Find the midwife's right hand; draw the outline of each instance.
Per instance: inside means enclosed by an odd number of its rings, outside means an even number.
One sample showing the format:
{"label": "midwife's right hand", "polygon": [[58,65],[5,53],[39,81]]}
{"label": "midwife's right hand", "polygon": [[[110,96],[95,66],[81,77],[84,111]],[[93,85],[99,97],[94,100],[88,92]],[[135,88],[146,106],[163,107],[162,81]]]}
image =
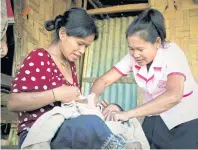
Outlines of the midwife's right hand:
{"label": "midwife's right hand", "polygon": [[56,101],[60,101],[64,103],[69,102],[76,99],[79,99],[80,93],[80,89],[78,87],[72,86],[67,86],[66,85],[53,89],[54,93],[54,96]]}
{"label": "midwife's right hand", "polygon": [[113,104],[107,104],[107,106],[103,109],[102,114],[104,115],[105,121],[111,121],[111,120],[112,116],[111,118],[113,112],[120,112],[121,111],[119,107],[117,105]]}

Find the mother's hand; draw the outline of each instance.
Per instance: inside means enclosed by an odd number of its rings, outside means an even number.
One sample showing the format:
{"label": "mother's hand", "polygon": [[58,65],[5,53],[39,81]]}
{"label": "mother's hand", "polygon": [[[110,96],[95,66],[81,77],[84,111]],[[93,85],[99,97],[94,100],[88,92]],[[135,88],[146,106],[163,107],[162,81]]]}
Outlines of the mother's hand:
{"label": "mother's hand", "polygon": [[73,100],[79,99],[80,93],[80,89],[78,87],[72,86],[67,86],[66,85],[53,89],[54,93],[55,100],[63,102],[63,103],[72,101]]}
{"label": "mother's hand", "polygon": [[87,98],[83,99],[76,99],[75,101],[79,103],[88,104],[88,102]]}

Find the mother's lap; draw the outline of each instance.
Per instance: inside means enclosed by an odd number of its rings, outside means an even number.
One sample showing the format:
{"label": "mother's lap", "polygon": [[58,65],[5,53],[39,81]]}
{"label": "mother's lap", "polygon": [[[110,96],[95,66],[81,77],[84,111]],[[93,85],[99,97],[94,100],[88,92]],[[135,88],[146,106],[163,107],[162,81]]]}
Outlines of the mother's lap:
{"label": "mother's lap", "polygon": [[84,148],[88,149],[95,148],[101,148],[107,139],[112,134],[110,130],[106,125],[103,120],[101,120],[98,116],[92,115],[82,115],[73,119],[67,120],[66,120],[59,129],[56,134],[51,143],[51,148],[61,149],[62,148],[75,148],[73,149]]}
{"label": "mother's lap", "polygon": [[[87,148],[85,149],[94,148],[101,148],[101,147],[110,135],[112,134],[110,130],[106,125],[102,119],[95,115],[82,115],[75,118],[69,119],[64,121],[63,123],[56,133],[50,144],[52,149],[60,149],[65,148],[63,149],[72,148]],[[19,146],[20,148],[28,132],[24,131],[20,133],[19,138]]]}

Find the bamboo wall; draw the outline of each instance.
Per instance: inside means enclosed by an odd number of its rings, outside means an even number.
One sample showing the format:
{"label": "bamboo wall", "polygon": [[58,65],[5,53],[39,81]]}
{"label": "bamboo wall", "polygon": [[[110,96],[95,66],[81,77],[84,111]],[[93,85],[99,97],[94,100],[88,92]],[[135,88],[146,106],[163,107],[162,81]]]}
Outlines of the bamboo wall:
{"label": "bamboo wall", "polygon": [[36,48],[41,47],[45,48],[48,47],[52,40],[52,33],[45,30],[44,25],[44,21],[47,20],[54,19],[58,14],[62,14],[67,10],[72,7],[77,6],[81,7],[82,3],[82,0],[76,0],[74,4],[71,0],[14,0],[14,4],[15,24],[16,25],[15,32],[15,44],[16,42],[15,49],[15,55],[13,67],[13,77],[21,65],[23,61],[25,56],[32,50]]}

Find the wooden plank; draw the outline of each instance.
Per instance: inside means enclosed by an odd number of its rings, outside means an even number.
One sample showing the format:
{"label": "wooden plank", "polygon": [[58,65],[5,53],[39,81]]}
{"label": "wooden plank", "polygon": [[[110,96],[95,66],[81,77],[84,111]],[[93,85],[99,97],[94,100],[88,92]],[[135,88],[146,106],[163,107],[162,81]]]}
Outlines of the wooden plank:
{"label": "wooden plank", "polygon": [[[83,81],[83,77],[85,77],[87,72],[88,58],[90,51],[86,51],[84,57],[84,63],[82,64],[83,66],[82,76],[81,81],[81,86],[82,84],[81,89],[82,93],[84,93],[84,91],[85,85]],[[93,46],[92,44],[91,46]]]}
{"label": "wooden plank", "polygon": [[82,0],[76,0],[75,3],[76,6],[78,7],[82,7]]}
{"label": "wooden plank", "polygon": [[83,4],[83,8],[86,9],[87,9],[87,0],[84,0]]}
{"label": "wooden plank", "polygon": [[18,117],[16,113],[9,111],[7,107],[1,107],[1,123],[17,123]]}
{"label": "wooden plank", "polygon": [[[136,83],[134,78],[127,77],[123,77],[117,81],[115,82],[118,83],[132,83],[130,84],[135,83]],[[82,82],[88,82],[92,83],[98,78],[94,77],[90,77],[92,78],[86,77],[85,76],[82,80]]]}
{"label": "wooden plank", "polygon": [[88,2],[95,8],[93,9],[98,8],[95,3],[91,0],[88,0]]}
{"label": "wooden plank", "polygon": [[11,82],[12,84],[13,77],[5,74],[1,73],[1,86],[6,88],[10,88]]}
{"label": "wooden plank", "polygon": [[7,93],[5,93],[6,91],[2,89],[1,90],[1,105],[2,107],[7,106],[9,94],[8,92],[9,92],[7,89]]}
{"label": "wooden plank", "polygon": [[71,8],[72,4],[71,0],[67,0],[67,4],[66,9],[69,10]]}
{"label": "wooden plank", "polygon": [[1,149],[19,149],[19,146],[17,145],[9,145],[5,146],[1,146]]}
{"label": "wooden plank", "polygon": [[104,8],[100,8],[87,10],[88,13],[91,14],[102,14],[117,13],[124,12],[137,11],[144,10],[150,8],[150,5],[147,3],[143,3],[141,4],[133,4],[123,5],[108,7]]}
{"label": "wooden plank", "polygon": [[79,73],[78,71],[79,74],[79,78],[78,76],[80,87],[82,87],[82,79],[83,71],[83,67],[85,56],[81,56],[80,60],[78,61],[79,63],[79,67],[78,65]]}

